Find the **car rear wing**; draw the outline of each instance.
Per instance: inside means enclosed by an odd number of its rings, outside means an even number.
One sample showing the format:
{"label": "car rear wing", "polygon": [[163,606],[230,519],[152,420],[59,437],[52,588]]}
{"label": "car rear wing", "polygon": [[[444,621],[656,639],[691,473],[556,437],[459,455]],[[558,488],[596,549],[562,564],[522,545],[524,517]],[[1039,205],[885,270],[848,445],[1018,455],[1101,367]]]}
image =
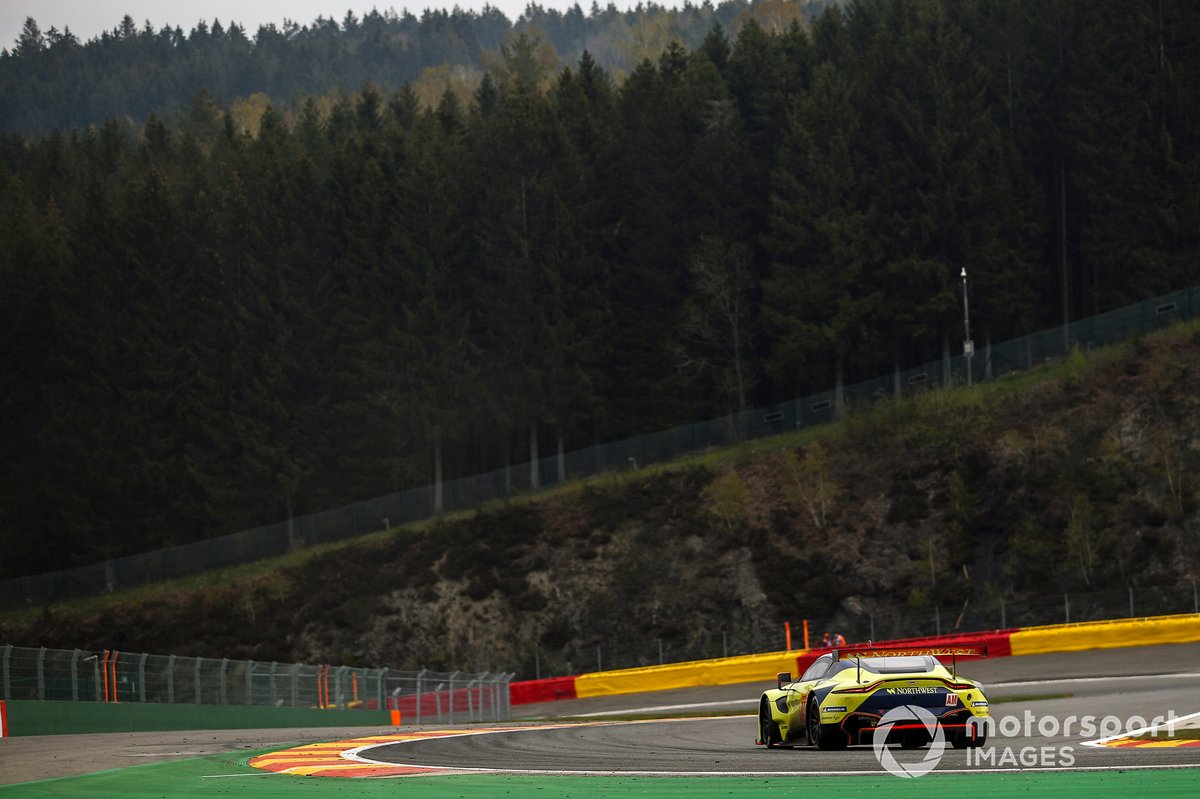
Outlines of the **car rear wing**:
{"label": "car rear wing", "polygon": [[878,646],[869,644],[859,646],[855,646],[842,650],[834,650],[832,654],[834,661],[855,659],[861,671],[861,660],[865,658],[904,657],[921,657],[925,656],[942,657],[950,657],[952,662],[952,675],[956,677],[956,657],[987,657],[988,649],[986,645],[976,646],[971,645],[924,647],[920,646]]}

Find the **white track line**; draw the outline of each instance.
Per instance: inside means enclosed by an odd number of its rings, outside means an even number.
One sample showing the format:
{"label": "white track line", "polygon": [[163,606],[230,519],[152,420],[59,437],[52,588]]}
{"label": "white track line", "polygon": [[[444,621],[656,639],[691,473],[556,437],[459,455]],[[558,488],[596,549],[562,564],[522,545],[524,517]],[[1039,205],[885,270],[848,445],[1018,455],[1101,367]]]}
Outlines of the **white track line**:
{"label": "white track line", "polygon": [[[1165,721],[1158,724],[1154,724],[1140,729],[1126,731],[1112,736],[1081,742],[1081,745],[1095,747],[1104,747],[1107,742],[1123,738],[1145,734],[1167,726],[1169,722]],[[1176,725],[1180,722],[1190,719],[1200,717],[1200,712],[1196,712],[1187,715],[1175,717],[1170,723]]]}
{"label": "white track line", "polygon": [[1171,674],[1135,675],[1090,677],[1069,677],[1038,680],[1026,680],[1006,682],[994,682],[982,681],[984,689],[1031,686],[1070,683],[1084,683],[1155,680],[1166,679],[1200,679],[1200,673],[1173,673]]}

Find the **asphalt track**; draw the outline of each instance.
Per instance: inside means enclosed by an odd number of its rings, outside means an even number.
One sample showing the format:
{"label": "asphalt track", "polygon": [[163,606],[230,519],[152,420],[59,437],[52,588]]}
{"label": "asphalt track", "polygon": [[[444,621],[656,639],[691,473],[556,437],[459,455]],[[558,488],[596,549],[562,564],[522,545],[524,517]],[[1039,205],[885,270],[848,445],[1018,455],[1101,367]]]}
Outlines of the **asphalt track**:
{"label": "asphalt track", "polygon": [[[852,796],[927,796],[932,789],[983,797],[1056,795],[1067,797],[1200,795],[1200,748],[1117,749],[1085,745],[1101,733],[1044,734],[1036,728],[1040,720],[1112,716],[1123,720],[1200,712],[1200,644],[1006,658],[963,665],[962,674],[984,681],[997,717],[1032,718],[1033,730],[991,740],[997,751],[994,762],[967,763],[967,753],[947,749],[933,773],[924,779],[898,779],[885,773],[870,747],[827,753],[807,748],[769,750],[754,746],[754,702],[762,683],[570,701],[514,708],[514,716],[531,719],[528,728],[513,732],[467,735],[376,747],[359,754],[374,761],[448,768],[458,775],[368,781],[299,777],[258,772],[246,766],[248,756],[299,741],[329,740],[344,732],[326,730],[152,734],[152,739],[128,735],[15,738],[0,742],[0,797],[166,796],[171,797],[248,796],[260,798],[406,795],[411,798],[516,796],[563,797],[632,796],[705,798],[770,793],[797,796],[837,793]],[[667,715],[683,712],[735,712],[745,709],[747,716],[629,722],[612,714]],[[587,717],[586,725],[540,730],[537,719],[563,716]],[[896,754],[904,762],[921,762],[927,750]],[[117,769],[63,779],[35,779],[101,769]],[[154,765],[125,769],[141,755]],[[358,728],[345,738],[384,731]],[[1016,759],[1006,763],[1002,753],[1010,749]],[[1200,726],[1199,715],[1184,723]]]}
{"label": "asphalt track", "polygon": [[[546,774],[636,774],[646,776],[735,774],[745,776],[879,774],[882,767],[870,746],[826,753],[807,747],[771,750],[754,746],[756,694],[766,683],[568,701],[534,707],[524,715],[580,715],[592,723],[572,729],[548,729],[434,739],[386,745],[362,753],[366,759],[399,764]],[[982,760],[973,752],[945,749],[936,771],[1088,770],[1200,767],[1200,748],[1158,748],[1114,749],[1085,743],[1147,725],[1152,719],[1193,716],[1181,723],[1200,727],[1200,690],[1200,644],[1005,658],[962,665],[962,674],[984,682],[1001,734],[991,739],[996,754]],[[605,722],[615,716],[737,711],[745,709],[747,716],[661,721]],[[920,751],[896,759],[902,763],[921,762],[926,752]]]}

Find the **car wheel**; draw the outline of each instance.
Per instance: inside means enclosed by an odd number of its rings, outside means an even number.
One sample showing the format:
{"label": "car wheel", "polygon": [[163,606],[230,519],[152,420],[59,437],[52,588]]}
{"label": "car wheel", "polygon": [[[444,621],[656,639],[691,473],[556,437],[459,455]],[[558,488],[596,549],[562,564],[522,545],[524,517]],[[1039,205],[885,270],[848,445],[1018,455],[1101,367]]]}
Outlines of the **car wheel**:
{"label": "car wheel", "polygon": [[966,730],[956,731],[949,737],[951,745],[956,749],[975,748],[981,747],[985,744],[987,737],[987,733],[986,728],[981,727],[976,730],[976,734],[973,739],[968,736]]}
{"label": "car wheel", "polygon": [[815,699],[810,699],[806,716],[806,727],[809,740],[816,748],[824,750],[842,749],[848,745],[849,741],[848,737],[838,725],[821,724],[819,709]]}
{"label": "car wheel", "polygon": [[759,741],[768,748],[776,748],[783,742],[778,725],[771,717],[771,712],[765,699],[760,704],[759,724],[760,730],[759,737]]}

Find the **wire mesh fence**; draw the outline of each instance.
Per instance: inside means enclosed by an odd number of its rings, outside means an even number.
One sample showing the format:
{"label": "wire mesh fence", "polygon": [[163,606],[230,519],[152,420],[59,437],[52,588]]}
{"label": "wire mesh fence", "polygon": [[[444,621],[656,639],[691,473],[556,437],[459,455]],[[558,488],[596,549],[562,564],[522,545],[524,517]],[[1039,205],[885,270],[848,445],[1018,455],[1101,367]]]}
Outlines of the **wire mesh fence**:
{"label": "wire mesh fence", "polygon": [[[982,381],[1066,356],[1075,348],[1088,350],[1200,317],[1200,287],[1193,287],[1038,333],[981,348],[970,356],[960,355],[845,387],[841,392],[829,391],[716,419],[565,453],[561,472],[568,480],[667,461],[698,450],[832,422],[842,408],[867,406],[882,396],[899,396],[938,387]],[[281,555],[297,547],[338,541],[433,516],[434,487],[424,486],[293,519],[292,525],[282,522],[211,539],[66,570],[0,581],[0,605],[12,605],[94,594]],[[538,486],[549,487],[560,482],[560,465],[557,456],[444,483],[444,512],[462,510],[531,490],[536,472]]]}
{"label": "wire mesh fence", "polygon": [[152,703],[338,709],[399,710],[403,719],[412,723],[462,723],[506,720],[510,717],[509,687],[513,675],[463,672],[403,671],[391,669],[156,655],[108,650],[96,651],[29,648],[6,645],[0,648],[0,698],[7,700],[52,700],[118,703]]}

